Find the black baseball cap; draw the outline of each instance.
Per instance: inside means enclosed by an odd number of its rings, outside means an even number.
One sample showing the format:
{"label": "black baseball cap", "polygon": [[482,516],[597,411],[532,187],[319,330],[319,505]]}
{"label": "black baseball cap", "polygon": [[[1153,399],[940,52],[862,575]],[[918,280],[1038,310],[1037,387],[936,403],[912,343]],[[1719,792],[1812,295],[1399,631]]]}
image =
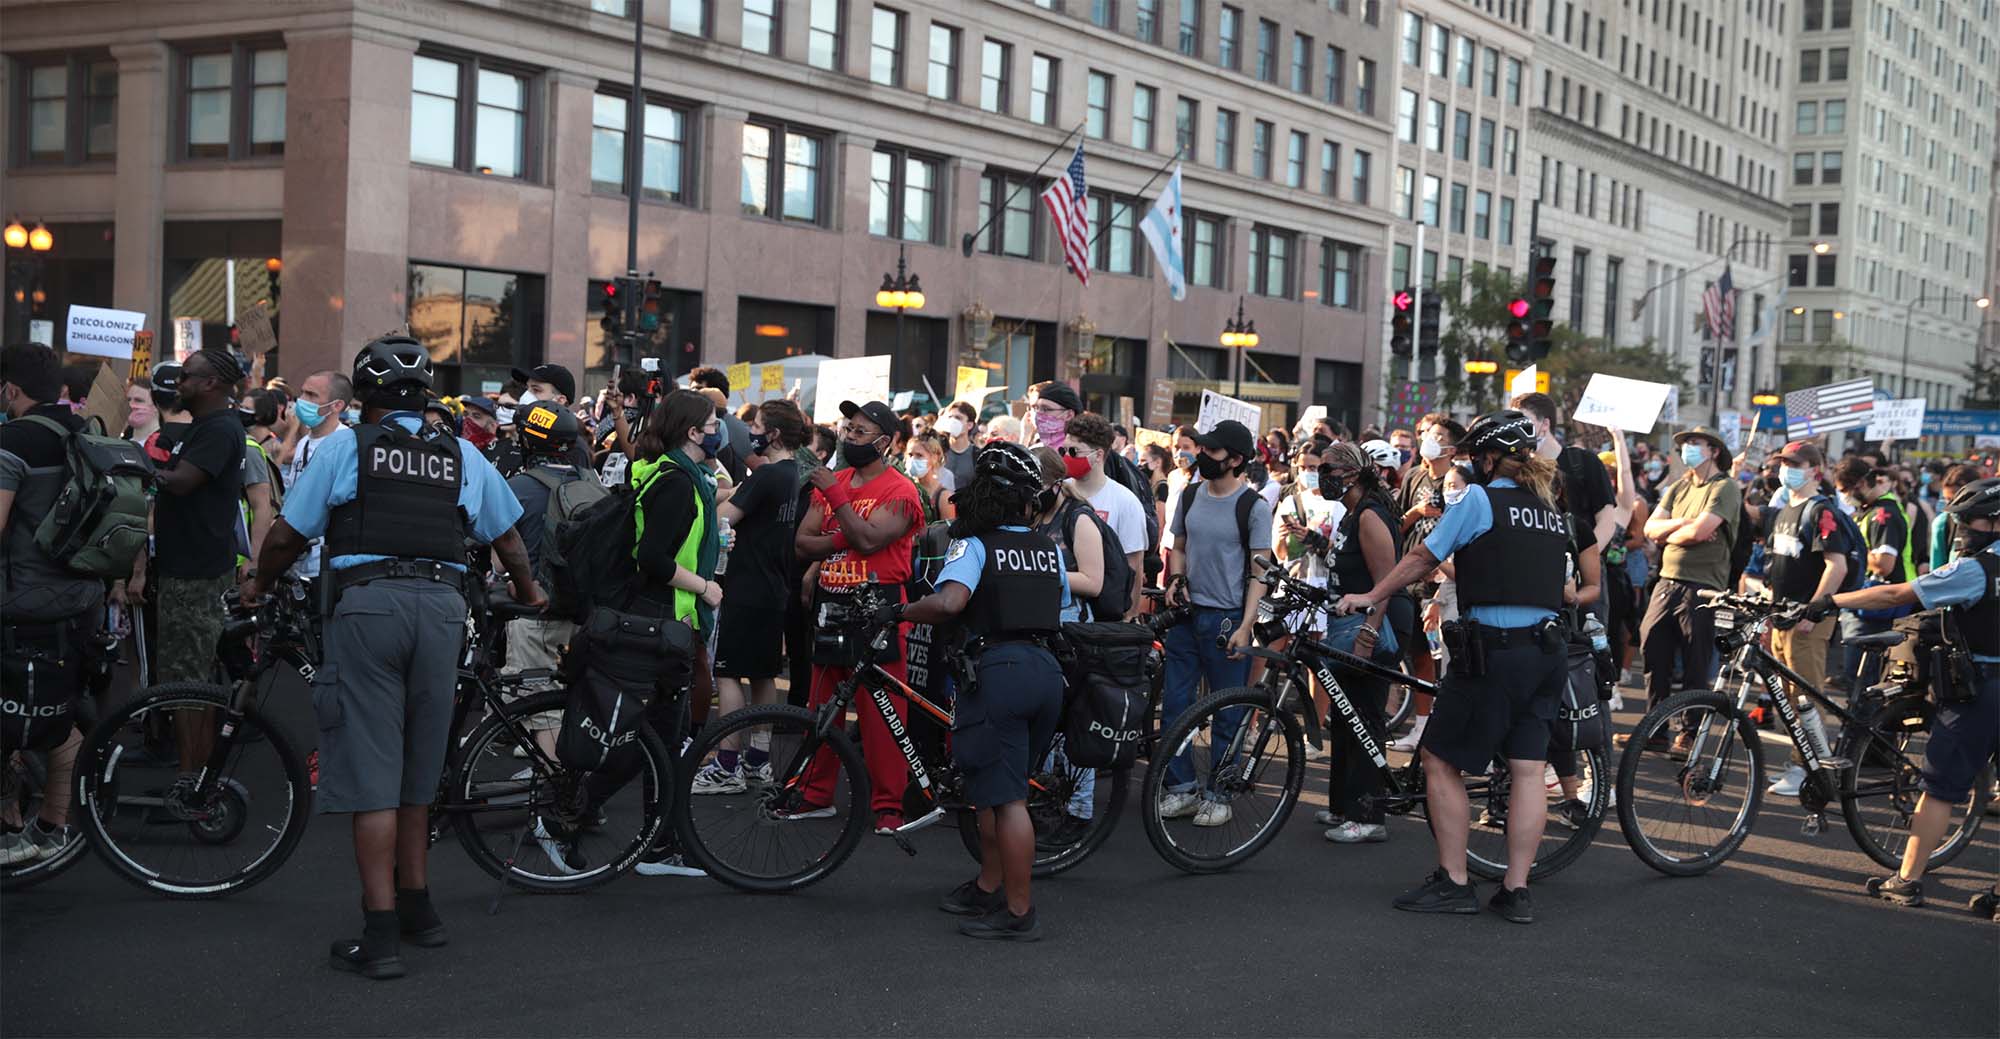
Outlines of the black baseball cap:
{"label": "black baseball cap", "polygon": [[1250,430],[1241,423],[1234,420],[1222,420],[1206,433],[1193,434],[1192,439],[1201,448],[1222,448],[1230,453],[1248,459],[1256,454],[1255,440]]}
{"label": "black baseball cap", "polygon": [[530,381],[540,381],[553,386],[563,397],[572,401],[576,399],[575,379],[567,368],[560,365],[546,363],[537,366],[531,370],[513,369],[511,373],[513,379],[524,384]]}
{"label": "black baseball cap", "polygon": [[900,419],[886,403],[879,401],[870,401],[860,404],[850,401],[842,401],[838,408],[844,417],[851,419],[858,414],[864,417],[886,435],[894,435],[900,427]]}

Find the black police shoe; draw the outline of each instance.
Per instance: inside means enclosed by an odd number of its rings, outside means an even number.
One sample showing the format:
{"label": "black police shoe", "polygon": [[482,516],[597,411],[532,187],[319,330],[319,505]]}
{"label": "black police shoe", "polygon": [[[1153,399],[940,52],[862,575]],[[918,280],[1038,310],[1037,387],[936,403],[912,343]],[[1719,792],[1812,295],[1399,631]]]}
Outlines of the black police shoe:
{"label": "black police shoe", "polygon": [[960,916],[983,916],[996,910],[1005,908],[1005,898],[1004,889],[988,892],[978,889],[976,877],[961,884],[940,901],[939,907],[942,911]]}
{"label": "black police shoe", "polygon": [[1000,907],[983,916],[961,922],[958,932],[969,937],[988,940],[1015,941],[1037,941],[1040,937],[1033,906],[1025,915],[1015,916],[1002,902]]}
{"label": "black police shoe", "polygon": [[1412,912],[1475,915],[1479,910],[1476,888],[1469,880],[1464,884],[1454,883],[1443,869],[1439,868],[1428,875],[1424,885],[1396,897],[1392,904],[1395,909]]}
{"label": "black police shoe", "polygon": [[1898,905],[1916,907],[1923,905],[1924,899],[1921,881],[1904,880],[1898,875],[1887,877],[1872,877],[1865,880],[1864,887],[1868,894]]}
{"label": "black police shoe", "polygon": [[1038,852],[1062,852],[1079,842],[1090,830],[1093,821],[1065,814],[1061,822],[1049,832],[1038,837],[1036,841],[1036,847]]}
{"label": "black police shoe", "polygon": [[396,893],[396,907],[402,940],[421,947],[439,947],[447,944],[448,939],[445,925],[434,909],[427,889],[398,889]]}
{"label": "black police shoe", "polygon": [[364,934],[359,938],[337,940],[331,945],[330,964],[335,969],[359,974],[370,979],[382,980],[402,977],[405,972],[399,953],[398,931],[399,925],[397,914],[394,910],[364,912]]}
{"label": "black police shoe", "polygon": [[1532,923],[1534,919],[1531,897],[1527,888],[1508,889],[1503,886],[1489,899],[1488,907],[1509,922],[1523,924]]}

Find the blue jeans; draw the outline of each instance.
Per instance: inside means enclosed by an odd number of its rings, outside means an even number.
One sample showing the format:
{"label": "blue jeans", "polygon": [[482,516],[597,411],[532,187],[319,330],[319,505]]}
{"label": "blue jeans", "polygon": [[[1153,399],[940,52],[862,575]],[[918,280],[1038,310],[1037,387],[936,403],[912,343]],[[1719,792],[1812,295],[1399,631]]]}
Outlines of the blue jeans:
{"label": "blue jeans", "polygon": [[[1169,727],[1192,703],[1199,679],[1205,677],[1211,693],[1247,684],[1250,658],[1232,659],[1217,644],[1218,637],[1227,638],[1241,621],[1242,611],[1198,607],[1190,621],[1169,631],[1164,642],[1165,666],[1162,694],[1162,728]],[[1212,766],[1221,762],[1223,748],[1232,741],[1243,712],[1234,711],[1214,718],[1211,732]],[[1195,789],[1193,766],[1179,755],[1167,767],[1167,793],[1181,793]]]}

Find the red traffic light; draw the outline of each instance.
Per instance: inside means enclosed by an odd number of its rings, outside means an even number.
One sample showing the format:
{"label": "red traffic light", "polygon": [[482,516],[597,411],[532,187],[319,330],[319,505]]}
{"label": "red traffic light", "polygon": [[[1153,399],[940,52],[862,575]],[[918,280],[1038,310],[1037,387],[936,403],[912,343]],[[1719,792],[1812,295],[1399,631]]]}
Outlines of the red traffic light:
{"label": "red traffic light", "polygon": [[1512,317],[1519,319],[1527,317],[1531,309],[1529,301],[1524,298],[1518,298],[1511,301],[1507,307]]}
{"label": "red traffic light", "polygon": [[1414,302],[1414,296],[1408,289],[1397,291],[1392,297],[1392,305],[1395,310],[1400,312],[1410,310]]}
{"label": "red traffic light", "polygon": [[614,297],[617,295],[617,285],[615,281],[607,281],[604,285],[604,292],[607,297]]}

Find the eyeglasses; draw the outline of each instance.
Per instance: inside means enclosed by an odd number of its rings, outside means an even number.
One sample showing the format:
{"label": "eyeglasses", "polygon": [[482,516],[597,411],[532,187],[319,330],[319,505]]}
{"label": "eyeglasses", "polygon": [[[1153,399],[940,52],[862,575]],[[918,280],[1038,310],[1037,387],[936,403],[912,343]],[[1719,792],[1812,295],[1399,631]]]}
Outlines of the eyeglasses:
{"label": "eyeglasses", "polygon": [[1058,451],[1062,456],[1079,458],[1086,457],[1093,449],[1088,447],[1076,445],[1066,445]]}

